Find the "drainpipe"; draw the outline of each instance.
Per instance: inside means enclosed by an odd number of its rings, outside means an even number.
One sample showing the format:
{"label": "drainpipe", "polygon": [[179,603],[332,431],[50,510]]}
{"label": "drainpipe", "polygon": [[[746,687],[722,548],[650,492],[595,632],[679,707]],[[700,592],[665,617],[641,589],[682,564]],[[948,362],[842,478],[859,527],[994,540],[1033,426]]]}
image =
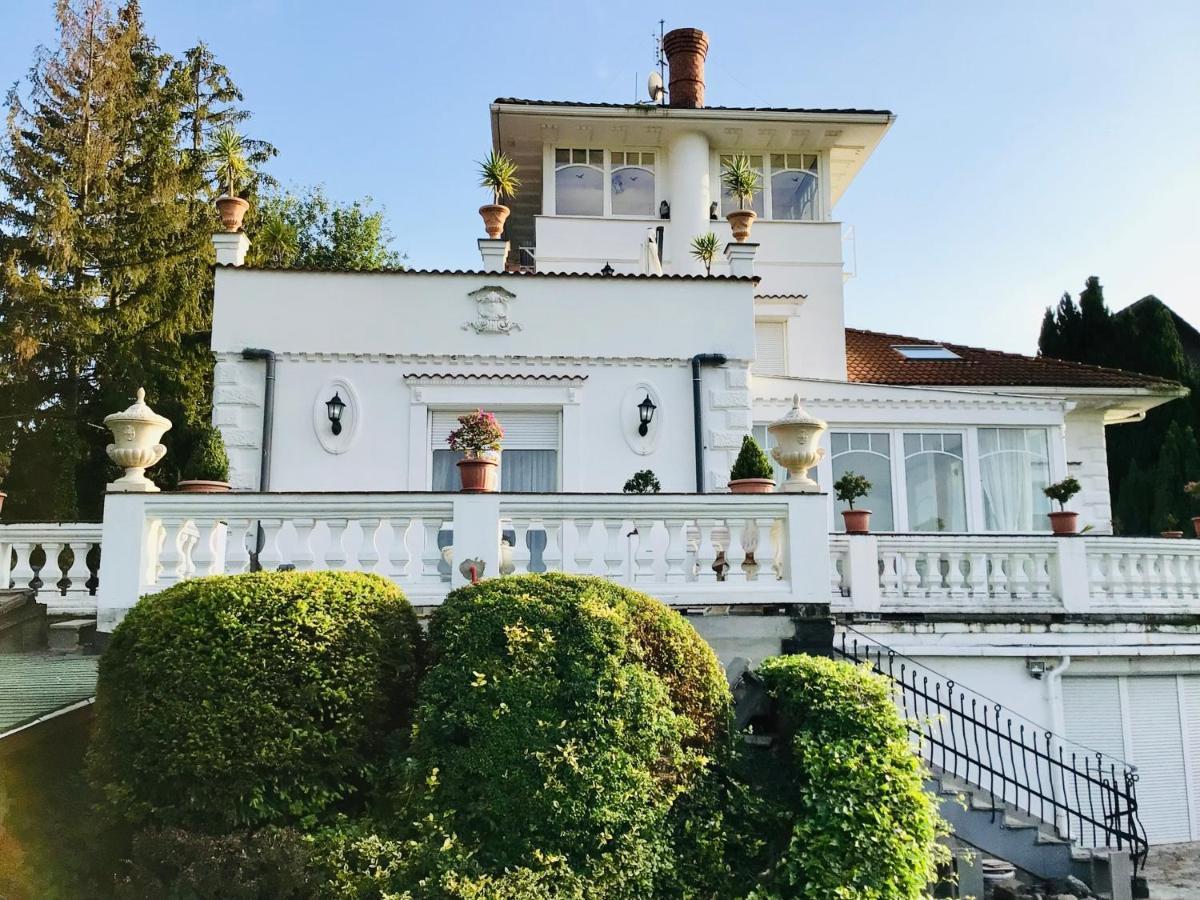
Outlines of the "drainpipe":
{"label": "drainpipe", "polygon": [[[1050,707],[1052,730],[1060,745],[1065,736],[1065,720],[1061,692],[1061,677],[1070,667],[1072,659],[1070,655],[1064,655],[1058,664],[1047,671],[1044,678]],[[1061,790],[1054,778],[1050,778],[1053,798],[1057,809],[1055,825],[1061,830],[1067,826],[1065,813],[1061,809],[1064,799],[1061,795]],[[1047,746],[1047,754],[1053,754],[1052,748]]]}
{"label": "drainpipe", "polygon": [[703,436],[701,394],[701,366],[706,365],[718,366],[727,363],[726,355],[717,353],[704,353],[695,355],[691,359],[693,398],[694,443],[696,486],[696,493],[705,493],[703,465]]}
{"label": "drainpipe", "polygon": [[269,491],[271,464],[274,398],[276,374],[276,355],[272,350],[253,348],[245,348],[242,353],[242,358],[246,360],[263,360],[266,364],[266,370],[264,394],[261,455],[260,460],[260,469],[259,492]]}

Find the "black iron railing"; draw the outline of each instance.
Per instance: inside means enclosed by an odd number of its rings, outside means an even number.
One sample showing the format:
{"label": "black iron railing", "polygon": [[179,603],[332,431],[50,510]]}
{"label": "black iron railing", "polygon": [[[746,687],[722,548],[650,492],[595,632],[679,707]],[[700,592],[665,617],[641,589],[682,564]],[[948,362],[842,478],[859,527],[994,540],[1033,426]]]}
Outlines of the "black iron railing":
{"label": "black iron railing", "polygon": [[1061,836],[1082,846],[1129,850],[1135,872],[1143,865],[1149,846],[1138,816],[1135,767],[1113,757],[1070,742],[1004,708],[1002,704],[971,691],[862,634],[846,628],[835,643],[835,653],[851,661],[867,663],[896,684],[898,700],[909,730],[918,737],[921,755],[935,769],[985,791],[1009,806],[1054,826]]}

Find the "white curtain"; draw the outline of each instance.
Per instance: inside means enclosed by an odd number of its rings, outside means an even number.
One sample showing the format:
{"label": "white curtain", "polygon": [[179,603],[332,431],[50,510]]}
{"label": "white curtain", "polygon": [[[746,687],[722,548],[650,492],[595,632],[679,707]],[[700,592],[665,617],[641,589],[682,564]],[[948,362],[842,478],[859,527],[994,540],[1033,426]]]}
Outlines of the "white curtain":
{"label": "white curtain", "polygon": [[981,458],[981,474],[985,513],[985,527],[992,531],[1015,532],[1032,530],[1033,513],[1031,492],[1032,478],[1031,456],[1023,451],[997,452]]}
{"label": "white curtain", "polygon": [[[500,490],[506,492],[553,492],[557,491],[558,473],[557,450],[530,450],[512,449],[503,451],[500,455]],[[436,492],[457,492],[461,486],[456,464],[462,457],[462,453],[446,450],[433,450],[431,489]]]}

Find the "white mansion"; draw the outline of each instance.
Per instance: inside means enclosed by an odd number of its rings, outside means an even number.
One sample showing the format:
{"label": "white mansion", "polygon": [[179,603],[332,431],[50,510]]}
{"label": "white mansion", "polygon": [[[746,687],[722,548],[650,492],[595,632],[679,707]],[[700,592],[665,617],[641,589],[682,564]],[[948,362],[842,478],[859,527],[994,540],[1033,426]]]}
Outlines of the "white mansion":
{"label": "white mansion", "polygon": [[[216,359],[213,417],[229,448],[233,493],[109,493],[100,526],[4,526],[18,553],[14,582],[32,575],[29,550],[101,542],[103,556],[94,597],[72,571],[63,593],[40,597],[53,610],[98,614],[100,631],[110,631],[139,596],[193,575],[281,566],[373,569],[398,581],[418,607],[434,605],[475,566],[484,576],[551,569],[598,574],[631,584],[687,612],[724,661],[778,654],[806,615],[829,606],[841,636],[927,677],[912,699],[935,713],[934,683],[952,705],[987,707],[1048,735],[1026,786],[991,756],[987,715],[964,716],[962,739],[945,725],[933,762],[1026,808],[1086,843],[1106,844],[1132,817],[1095,786],[1049,785],[1059,751],[1077,754],[1068,778],[1110,759],[1136,766],[1140,819],[1151,842],[1200,840],[1200,541],[1113,537],[1104,434],[1185,393],[1177,384],[1131,373],[844,327],[843,229],[835,207],[894,122],[888,111],[705,107],[703,33],[683,28],[665,39],[671,74],[666,103],[625,104],[499,99],[490,106],[493,146],[517,161],[523,184],[501,239],[481,239],[478,271],[297,271],[247,267],[245,234],[218,234],[212,350]],[[766,427],[789,412],[794,398],[825,425],[815,493],[729,494],[725,484],[744,434],[770,445]],[[462,494],[446,438],[458,415],[479,408],[494,412],[506,430],[498,494]],[[734,242],[724,215],[738,204],[720,186],[723,161],[746,154],[763,179],[750,241]],[[871,534],[847,535],[828,486],[850,469],[870,478]],[[1069,474],[1083,485],[1073,502],[1085,534],[1052,536],[1042,487]],[[710,275],[690,251],[693,238],[712,231],[720,247]],[[646,468],[658,475],[662,494],[622,494],[625,479]],[[335,430],[326,403],[336,395],[346,405]],[[654,405],[644,430],[643,398]]]}

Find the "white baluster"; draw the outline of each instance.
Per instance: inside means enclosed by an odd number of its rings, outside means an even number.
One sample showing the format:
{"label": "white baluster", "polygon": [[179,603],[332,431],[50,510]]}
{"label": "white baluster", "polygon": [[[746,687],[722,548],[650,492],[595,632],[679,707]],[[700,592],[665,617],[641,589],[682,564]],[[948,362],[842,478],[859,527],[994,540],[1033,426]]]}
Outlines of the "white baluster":
{"label": "white baluster", "polygon": [[726,556],[729,566],[726,575],[727,582],[733,582],[739,584],[744,584],[747,578],[745,563],[747,551],[744,542],[745,519],[726,518],[728,537]]}
{"label": "white baluster", "polygon": [[225,548],[225,563],[224,570],[226,574],[241,574],[249,571],[251,559],[249,549],[257,539],[256,525],[252,519],[242,517],[226,519],[227,533]]}
{"label": "white baluster", "polygon": [[361,540],[357,555],[358,569],[363,572],[372,573],[377,573],[381,556],[378,543],[382,520],[377,517],[367,517],[359,520],[361,532]]}
{"label": "white baluster", "polygon": [[664,556],[666,565],[665,580],[669,583],[681,583],[685,581],[687,576],[684,566],[687,557],[686,536],[685,531],[687,524],[687,520],[680,518],[665,519],[664,524],[667,534],[667,543]]}
{"label": "white baluster", "polygon": [[988,569],[991,595],[998,599],[1007,600],[1011,598],[1008,573],[1005,569],[1003,554],[995,553],[988,553]]}
{"label": "white baluster", "polygon": [[21,590],[28,588],[36,575],[35,571],[32,566],[32,553],[37,543],[29,541],[17,541],[12,544],[15,555],[15,562],[12,567],[11,571],[12,587]]}
{"label": "white baluster", "polygon": [[291,555],[291,562],[298,571],[307,571],[313,569],[314,555],[312,543],[313,532],[316,524],[314,518],[298,518],[291,521],[294,534],[294,543]]}
{"label": "white baluster", "polygon": [[387,552],[384,556],[382,570],[385,575],[395,581],[401,582],[406,580],[410,574],[411,555],[408,546],[408,536],[412,523],[411,519],[396,517],[392,517],[389,521],[392,533],[392,541]]}
{"label": "white baluster", "polygon": [[[423,536],[421,562],[421,576],[423,580],[450,581],[450,574],[442,575],[439,571],[439,565],[443,558],[443,551],[438,545],[438,539],[444,522],[440,516],[423,517],[421,529]],[[450,560],[453,556],[453,544],[447,546],[450,552]]]}
{"label": "white baluster", "polygon": [[1033,595],[1041,600],[1049,597],[1051,588],[1050,565],[1050,554],[1038,551],[1032,555],[1032,578],[1030,587]]}
{"label": "white baluster", "polygon": [[655,557],[654,550],[654,519],[640,517],[633,522],[633,527],[636,531],[636,548],[633,553],[633,582],[646,582],[654,580]]}
{"label": "white baluster", "polygon": [[1015,552],[1007,555],[1006,565],[1009,576],[1009,590],[1015,599],[1029,599],[1032,595],[1030,574],[1027,569],[1028,554]]}
{"label": "white baluster", "polygon": [[698,519],[696,524],[699,531],[699,543],[697,553],[698,580],[703,583],[714,583],[717,579],[717,574],[712,568],[717,558],[718,549],[713,537],[713,532],[719,523],[712,519]]}
{"label": "white baluster", "polygon": [[273,518],[269,519],[264,518],[259,520],[259,525],[263,538],[263,544],[258,556],[259,566],[262,571],[276,571],[284,561],[279,546],[279,533],[283,524],[281,519]]}
{"label": "white baluster", "polygon": [[579,517],[574,520],[575,540],[573,556],[573,570],[582,574],[593,574],[593,566],[595,557],[592,542],[592,530],[595,519],[589,517]]}
{"label": "white baluster", "polygon": [[967,578],[967,595],[977,599],[986,599],[989,595],[989,586],[988,559],[985,553],[979,552],[972,552],[969,556],[969,572]]}
{"label": "white baluster", "polygon": [[922,587],[927,596],[940,596],[944,594],[943,579],[941,568],[941,553],[935,549],[924,552],[924,572],[922,582]]}
{"label": "white baluster", "polygon": [[190,577],[214,575],[218,567],[218,562],[215,545],[217,540],[220,523],[210,520],[201,520],[194,523],[195,541],[190,553],[191,572]]}
{"label": "white baluster", "polygon": [[323,568],[334,570],[346,568],[347,556],[344,546],[348,520],[344,518],[330,518],[323,520],[328,530],[329,536],[329,541],[323,556]]}
{"label": "white baluster", "polygon": [[966,583],[963,569],[964,553],[957,551],[950,551],[947,555],[946,589],[949,596],[955,598],[963,598],[967,592]]}
{"label": "white baluster", "polygon": [[64,577],[59,557],[65,545],[61,542],[42,542],[42,546],[45,556],[45,560],[41,569],[37,575],[42,585],[40,591],[52,595],[60,595],[62,592],[58,582]]}
{"label": "white baluster", "polygon": [[73,557],[67,575],[70,582],[68,589],[68,594],[76,596],[86,596],[90,593],[87,583],[90,578],[91,573],[88,567],[87,556],[92,546],[90,542],[84,542],[73,541],[68,544]]}
{"label": "white baluster", "polygon": [[529,546],[529,534],[531,521],[523,519],[514,519],[512,525],[515,541],[512,552],[512,558],[515,574],[526,574],[530,572],[530,566],[532,559],[532,553]]}
{"label": "white baluster", "polygon": [[[771,570],[776,580],[783,580],[785,576],[785,556],[786,552],[785,529],[784,519],[762,517],[757,520],[760,536],[765,535],[769,536],[770,549],[769,558]],[[764,562],[761,554],[758,558],[761,566]]]}
{"label": "white baluster", "polygon": [[920,592],[922,578],[917,563],[919,556],[919,552],[910,550],[901,550],[900,555],[900,561],[902,565],[902,572],[903,592],[905,596],[917,596]]}
{"label": "white baluster", "polygon": [[605,576],[610,579],[617,581],[622,580],[625,560],[625,547],[622,536],[623,522],[620,518],[607,518],[602,521],[606,536],[606,547],[604,556]]}
{"label": "white baluster", "polygon": [[882,560],[882,569],[880,577],[880,588],[882,596],[891,597],[899,597],[901,590],[901,569],[902,565],[900,555],[897,551],[881,548],[880,553]]}
{"label": "white baluster", "polygon": [[547,571],[563,571],[563,558],[564,558],[562,545],[563,523],[560,519],[551,519],[542,523],[544,530],[546,541],[542,554],[544,564]]}
{"label": "white baluster", "polygon": [[161,541],[158,556],[158,582],[161,588],[169,587],[185,576],[186,564],[180,544],[186,522],[176,519],[163,519],[161,523]]}

